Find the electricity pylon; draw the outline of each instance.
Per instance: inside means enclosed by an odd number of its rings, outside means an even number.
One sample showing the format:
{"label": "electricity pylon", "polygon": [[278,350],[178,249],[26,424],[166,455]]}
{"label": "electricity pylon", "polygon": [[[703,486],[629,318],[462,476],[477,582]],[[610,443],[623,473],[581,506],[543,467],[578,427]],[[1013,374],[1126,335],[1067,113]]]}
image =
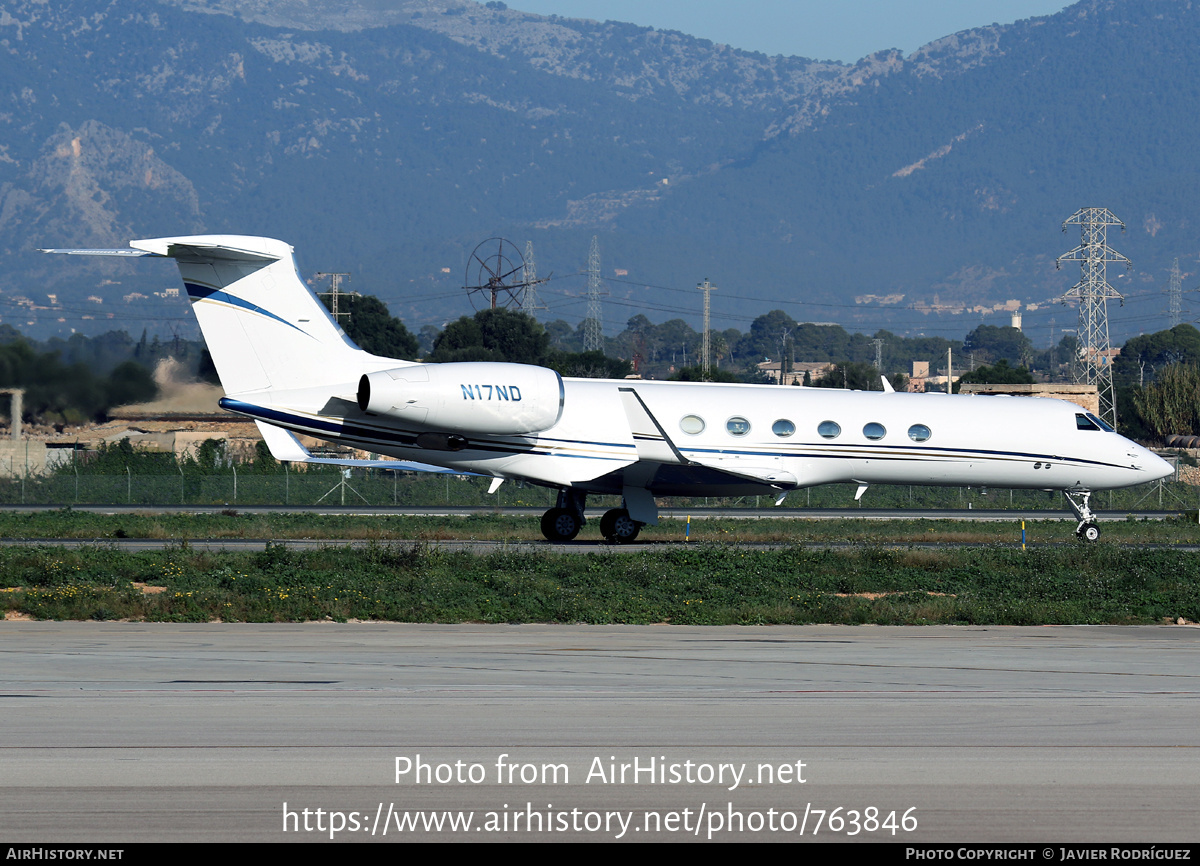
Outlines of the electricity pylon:
{"label": "electricity pylon", "polygon": [[536,267],[532,240],[527,240],[523,268],[522,282],[524,286],[521,301],[521,312],[534,318],[536,309],[546,309],[539,302],[536,289],[538,282],[536,274]]}
{"label": "electricity pylon", "polygon": [[597,237],[593,236],[590,246],[588,264],[588,305],[584,326],[583,345],[584,351],[604,351],[603,337],[602,312],[600,298],[601,294],[600,257]]}
{"label": "electricity pylon", "polygon": [[1167,292],[1168,296],[1168,310],[1169,328],[1174,328],[1182,322],[1182,276],[1179,266],[1179,259],[1175,258],[1171,269]]}
{"label": "electricity pylon", "polygon": [[711,374],[711,349],[710,316],[710,291],[718,290],[716,286],[711,285],[706,277],[703,283],[698,284],[697,288],[704,293],[702,350],[701,354],[702,374],[704,379],[708,380]]}
{"label": "electricity pylon", "polygon": [[1123,232],[1126,226],[1106,208],[1083,208],[1063,222],[1063,232],[1070,225],[1080,225],[1082,238],[1081,244],[1056,260],[1056,268],[1064,261],[1080,261],[1082,274],[1081,279],[1062,299],[1063,304],[1076,299],[1079,303],[1079,363],[1076,369],[1076,383],[1096,385],[1099,396],[1099,415],[1115,428],[1117,424],[1116,408],[1113,390],[1111,364],[1112,357],[1106,303],[1108,299],[1124,299],[1106,280],[1106,263],[1122,263],[1131,268],[1131,260],[1106,245],[1107,226],[1120,226]]}

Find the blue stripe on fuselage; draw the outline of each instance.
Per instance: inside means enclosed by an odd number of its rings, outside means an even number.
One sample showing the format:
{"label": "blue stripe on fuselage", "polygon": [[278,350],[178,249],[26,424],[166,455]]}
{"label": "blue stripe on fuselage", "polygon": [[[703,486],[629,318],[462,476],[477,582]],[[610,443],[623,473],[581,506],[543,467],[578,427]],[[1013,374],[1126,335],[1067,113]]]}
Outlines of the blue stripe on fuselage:
{"label": "blue stripe on fuselage", "polygon": [[[931,462],[940,460],[955,461],[973,457],[980,460],[1008,459],[1018,461],[1049,461],[1073,464],[1084,464],[1114,468],[1125,468],[1115,464],[1084,459],[1022,452],[901,446],[802,443],[797,449],[834,448],[844,451],[874,449],[887,449],[893,453],[842,454],[813,451],[768,451],[741,449],[685,449],[682,454],[738,455],[769,458],[844,459],[875,459]],[[284,427],[326,432],[337,438],[415,448],[416,434],[371,427],[343,419],[338,423],[326,420],[324,416],[310,417],[255,405],[226,396],[218,402],[222,408]],[[499,452],[508,454],[535,453],[545,456],[559,456],[606,460],[620,460],[624,458],[573,454],[556,451],[548,453],[543,450],[545,441],[559,442],[594,447],[634,447],[625,444],[577,440],[541,440],[543,448],[522,448],[498,442],[471,441],[470,450]],[[702,464],[718,470],[723,467]]]}

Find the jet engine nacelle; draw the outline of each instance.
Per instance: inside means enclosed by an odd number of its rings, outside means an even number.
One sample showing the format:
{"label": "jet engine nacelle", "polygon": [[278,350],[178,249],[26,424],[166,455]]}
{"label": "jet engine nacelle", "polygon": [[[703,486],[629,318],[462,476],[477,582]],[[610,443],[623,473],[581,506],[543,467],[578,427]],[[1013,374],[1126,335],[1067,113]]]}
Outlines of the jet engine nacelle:
{"label": "jet engine nacelle", "polygon": [[408,366],[361,376],[357,397],[359,406],[363,411],[395,418],[407,426],[480,435],[515,435],[536,433],[554,427],[563,412],[564,389],[560,374],[546,368],[521,364],[490,362],[464,362]]}

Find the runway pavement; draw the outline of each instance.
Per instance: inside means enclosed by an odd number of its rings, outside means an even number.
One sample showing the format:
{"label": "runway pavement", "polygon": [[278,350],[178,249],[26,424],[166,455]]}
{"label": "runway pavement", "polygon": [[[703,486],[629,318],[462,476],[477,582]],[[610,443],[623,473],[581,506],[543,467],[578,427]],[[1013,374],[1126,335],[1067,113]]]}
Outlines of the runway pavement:
{"label": "runway pavement", "polygon": [[2,627],[0,689],[0,812],[9,842],[270,841],[590,840],[872,840],[892,842],[1177,843],[1197,840],[1200,665],[1200,630],[1189,627],[749,627],[431,626],[391,624],[211,625],[7,622]]}

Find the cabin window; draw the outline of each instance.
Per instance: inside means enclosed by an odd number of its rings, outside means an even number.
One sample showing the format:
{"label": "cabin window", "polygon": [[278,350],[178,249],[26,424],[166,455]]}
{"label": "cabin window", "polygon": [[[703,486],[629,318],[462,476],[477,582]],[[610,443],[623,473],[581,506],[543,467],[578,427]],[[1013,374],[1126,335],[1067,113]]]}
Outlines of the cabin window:
{"label": "cabin window", "polygon": [[705,428],[705,422],[699,416],[693,415],[685,415],[680,422],[680,427],[683,432],[690,435],[696,435],[702,432]]}
{"label": "cabin window", "polygon": [[863,427],[863,435],[870,440],[882,440],[886,435],[886,428],[882,425],[876,422],[870,422]]}
{"label": "cabin window", "polygon": [[735,436],[743,436],[750,432],[751,426],[748,420],[739,416],[735,416],[727,420],[726,427],[729,434]]}
{"label": "cabin window", "polygon": [[789,420],[785,419],[779,419],[772,425],[772,430],[774,434],[780,437],[788,437],[794,434],[796,429],[795,424]]}
{"label": "cabin window", "polygon": [[931,430],[926,425],[920,424],[914,424],[908,430],[908,434],[909,438],[916,442],[924,442],[931,438]]}
{"label": "cabin window", "polygon": [[834,439],[838,437],[842,431],[840,425],[830,420],[822,421],[818,426],[818,432],[821,437],[828,439]]}

